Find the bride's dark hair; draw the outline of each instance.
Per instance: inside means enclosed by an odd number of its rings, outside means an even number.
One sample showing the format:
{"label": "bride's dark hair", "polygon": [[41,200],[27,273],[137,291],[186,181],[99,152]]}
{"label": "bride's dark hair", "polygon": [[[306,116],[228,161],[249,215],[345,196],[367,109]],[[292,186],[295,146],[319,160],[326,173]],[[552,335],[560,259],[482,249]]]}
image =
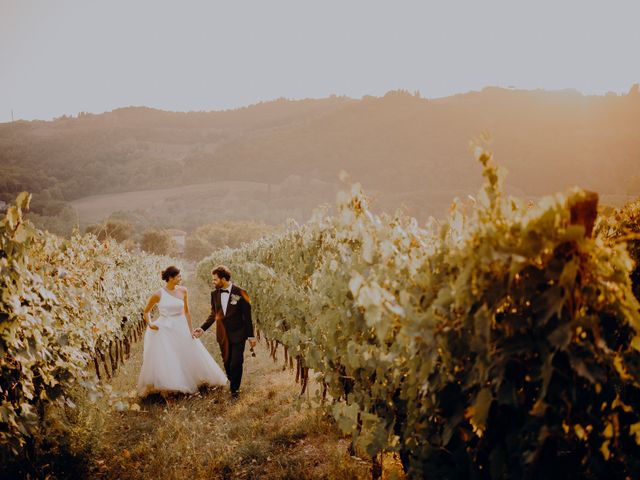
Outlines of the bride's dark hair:
{"label": "bride's dark hair", "polygon": [[163,270],[162,273],[162,279],[166,282],[180,274],[180,270],[176,267],[174,266],[170,266]]}

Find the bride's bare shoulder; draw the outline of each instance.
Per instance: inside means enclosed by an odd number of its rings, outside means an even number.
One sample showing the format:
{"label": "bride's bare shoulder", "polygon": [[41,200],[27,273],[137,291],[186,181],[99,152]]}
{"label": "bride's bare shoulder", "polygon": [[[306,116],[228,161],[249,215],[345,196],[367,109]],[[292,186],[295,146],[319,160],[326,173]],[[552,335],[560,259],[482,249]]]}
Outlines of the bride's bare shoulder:
{"label": "bride's bare shoulder", "polygon": [[161,295],[161,290],[156,290],[158,291],[153,292],[149,298],[148,302],[155,302],[153,303],[160,301]]}

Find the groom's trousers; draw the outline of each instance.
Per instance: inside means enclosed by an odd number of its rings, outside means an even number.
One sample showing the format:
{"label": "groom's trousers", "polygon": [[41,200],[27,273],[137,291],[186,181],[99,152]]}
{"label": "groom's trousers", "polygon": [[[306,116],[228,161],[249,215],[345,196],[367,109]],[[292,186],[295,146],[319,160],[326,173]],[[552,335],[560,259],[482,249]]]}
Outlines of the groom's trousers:
{"label": "groom's trousers", "polygon": [[230,382],[230,389],[233,394],[239,390],[242,377],[243,369],[244,351],[246,342],[244,341],[241,343],[229,343],[229,351],[227,359],[224,363],[225,370]]}

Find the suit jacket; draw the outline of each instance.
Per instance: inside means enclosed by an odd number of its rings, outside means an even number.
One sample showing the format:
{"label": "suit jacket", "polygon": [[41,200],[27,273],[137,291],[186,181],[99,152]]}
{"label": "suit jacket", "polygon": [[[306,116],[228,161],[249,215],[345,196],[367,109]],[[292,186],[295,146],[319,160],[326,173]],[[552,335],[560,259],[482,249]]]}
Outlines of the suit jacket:
{"label": "suit jacket", "polygon": [[250,299],[247,292],[235,285],[232,285],[229,300],[227,307],[226,314],[223,313],[220,290],[215,290],[211,292],[211,312],[206,321],[202,324],[201,328],[206,331],[215,321],[216,325],[216,336],[222,352],[223,359],[226,361],[228,357],[229,343],[243,343],[250,337],[254,337],[254,332],[251,314],[251,308]]}

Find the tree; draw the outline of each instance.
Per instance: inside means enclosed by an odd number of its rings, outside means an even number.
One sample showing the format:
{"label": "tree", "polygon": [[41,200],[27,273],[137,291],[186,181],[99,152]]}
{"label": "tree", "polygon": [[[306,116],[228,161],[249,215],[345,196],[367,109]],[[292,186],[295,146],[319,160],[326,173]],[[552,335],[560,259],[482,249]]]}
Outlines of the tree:
{"label": "tree", "polygon": [[177,246],[170,236],[166,232],[153,229],[149,229],[142,233],[142,238],[140,244],[140,248],[146,252],[161,255],[171,255],[177,251]]}
{"label": "tree", "polygon": [[53,234],[64,237],[69,238],[77,226],[77,216],[75,210],[66,203],[61,210],[56,215],[42,215],[35,213],[29,213],[28,218],[40,229],[45,230]]}
{"label": "tree", "polygon": [[212,253],[214,250],[225,247],[237,248],[244,244],[278,231],[279,227],[272,226],[261,222],[249,221],[225,221],[225,222],[203,225],[186,238],[185,251],[185,256],[191,260],[197,261]]}
{"label": "tree", "polygon": [[91,225],[86,229],[86,233],[91,233],[97,236],[98,239],[102,241],[108,238],[114,239],[119,242],[123,242],[131,237],[134,231],[134,226],[128,221],[115,218],[111,218],[101,224]]}

